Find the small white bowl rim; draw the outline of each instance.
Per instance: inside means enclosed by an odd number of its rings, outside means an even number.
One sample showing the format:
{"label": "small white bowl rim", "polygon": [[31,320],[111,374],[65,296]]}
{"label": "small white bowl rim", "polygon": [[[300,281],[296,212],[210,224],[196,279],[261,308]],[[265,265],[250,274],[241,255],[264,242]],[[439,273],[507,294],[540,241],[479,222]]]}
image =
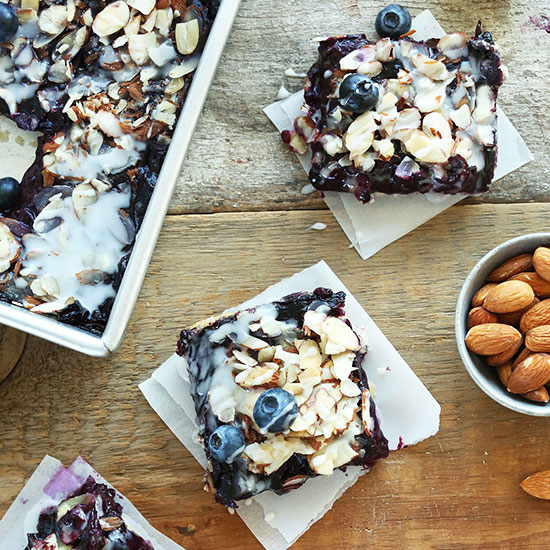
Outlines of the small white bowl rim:
{"label": "small white bowl rim", "polygon": [[[489,382],[479,371],[478,367],[472,359],[472,354],[467,348],[464,340],[466,333],[466,319],[472,297],[470,288],[481,272],[492,259],[501,253],[518,245],[526,244],[524,252],[511,253],[508,257],[512,257],[518,254],[525,253],[532,251],[544,242],[550,245],[550,233],[532,233],[513,238],[502,243],[485,254],[476,264],[465,279],[458,298],[455,314],[455,332],[458,351],[466,369],[474,381],[481,390],[495,401],[511,410],[528,415],[542,417],[550,417],[550,403],[544,405],[530,402],[518,396],[507,393],[503,385],[498,386]],[[482,282],[478,288],[482,288]]]}

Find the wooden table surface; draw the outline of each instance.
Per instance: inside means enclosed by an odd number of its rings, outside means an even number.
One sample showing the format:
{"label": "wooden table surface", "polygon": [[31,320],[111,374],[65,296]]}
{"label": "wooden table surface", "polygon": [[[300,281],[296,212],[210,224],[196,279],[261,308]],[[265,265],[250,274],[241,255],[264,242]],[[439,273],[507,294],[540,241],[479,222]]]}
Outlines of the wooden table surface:
{"label": "wooden table surface", "polygon": [[[388,548],[547,548],[550,534],[550,502],[536,500],[519,489],[519,482],[532,472],[550,468],[550,420],[523,416],[498,406],[477,388],[461,364],[454,340],[453,316],[456,299],[465,276],[480,257],[499,242],[524,233],[548,230],[549,155],[550,35],[527,22],[529,17],[548,12],[547,0],[480,0],[473,3],[413,0],[408,4],[414,15],[428,6],[446,29],[471,31],[480,16],[502,47],[511,75],[501,94],[501,104],[535,154],[535,161],[496,184],[488,195],[457,205],[366,261],[361,260],[320,198],[299,193],[307,178],[294,158],[287,152],[260,109],[275,97],[286,68],[305,71],[316,55],[310,37],[372,27],[373,17],[383,3],[347,0],[244,0],[185,166],[134,314],[120,350],[108,359],[93,359],[29,336],[19,363],[0,388],[0,517],[5,512],[46,452],[69,464],[79,453],[134,503],[154,526],[189,550],[255,550],[261,547],[237,516],[231,516],[202,491],[202,469],[148,405],[136,386],[173,352],[180,328],[249,298],[267,286],[325,258],[442,405],[440,433],[418,445],[394,453],[348,491],[293,547],[297,550]],[[306,231],[318,220],[329,225],[323,232]]]}

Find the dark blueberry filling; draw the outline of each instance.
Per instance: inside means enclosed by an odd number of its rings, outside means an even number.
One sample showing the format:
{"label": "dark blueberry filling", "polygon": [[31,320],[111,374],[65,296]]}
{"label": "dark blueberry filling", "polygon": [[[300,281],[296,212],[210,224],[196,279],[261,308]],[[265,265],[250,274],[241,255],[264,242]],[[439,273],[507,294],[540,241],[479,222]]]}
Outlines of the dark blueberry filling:
{"label": "dark blueberry filling", "polygon": [[[14,189],[4,189],[0,178],[0,221],[7,224],[14,235],[19,238],[32,231],[33,221],[48,201],[49,197],[57,193],[70,191],[75,183],[68,185],[62,179],[46,180],[42,171],[44,155],[58,132],[68,133],[73,123],[62,110],[68,100],[66,83],[59,84],[51,81],[47,74],[33,97],[18,103],[16,114],[11,114],[5,101],[0,99],[0,114],[10,118],[23,130],[39,131],[45,134],[39,138],[35,160],[23,177],[16,194]],[[147,139],[143,141],[145,148],[135,166],[109,175],[109,181],[115,189],[122,185],[131,184],[130,206],[125,210],[128,233],[135,236],[141,225],[171,140],[172,131],[159,124],[157,129],[152,128]],[[103,334],[114,302],[114,298],[107,298],[95,311],[90,311],[76,301],[54,314],[58,320],[96,334]],[[187,10],[186,18],[195,18],[199,20],[200,36],[197,52],[203,48],[220,4],[220,0],[183,0],[172,3],[175,9]],[[74,78],[92,73],[99,64],[99,58],[103,48],[98,36],[92,33],[72,62]],[[15,278],[14,266],[0,277],[0,300],[19,303],[30,293],[16,288],[12,282]],[[117,271],[108,275],[108,281],[117,291],[124,274],[133,244],[133,240],[124,251],[128,253],[119,261]],[[59,43],[67,34],[63,32],[40,51],[44,59],[50,59]],[[77,2],[78,6],[84,9],[90,8],[95,16],[106,4],[95,0]],[[151,81],[147,93],[150,97],[163,97],[164,88]],[[182,89],[178,92],[183,104],[192,80],[192,74],[188,74]],[[38,95],[43,92],[48,96],[49,112],[43,110]],[[120,97],[132,92],[125,91],[121,88]],[[0,54],[7,55],[6,50],[0,46]]]}
{"label": "dark blueberry filling", "polygon": [[80,503],[76,504],[58,519],[58,507],[54,506],[44,510],[40,515],[35,533],[28,535],[28,543],[25,550],[42,550],[44,539],[53,534],[62,542],[71,548],[79,550],[103,550],[109,541],[112,550],[154,550],[152,545],[141,537],[128,529],[122,518],[122,506],[115,500],[116,494],[114,490],[103,484],[99,484],[90,476],[87,481],[64,501],[80,496],[84,496]]}
{"label": "dark blueberry filling", "polygon": [[[238,314],[215,320],[205,328],[186,329],[181,332],[177,347],[177,354],[185,357],[189,365],[190,385],[201,436],[205,443],[205,451],[212,467],[206,474],[207,483],[213,492],[216,500],[225,506],[237,508],[237,501],[246,499],[256,493],[242,488],[239,482],[241,472],[237,463],[217,460],[209,448],[208,442],[211,435],[222,425],[210,408],[208,394],[200,390],[204,383],[211,379],[216,369],[216,365],[212,358],[216,349],[232,350],[231,335],[218,343],[211,343],[209,336],[219,328],[236,320]],[[311,293],[300,292],[287,296],[272,304],[276,308],[278,321],[296,321],[297,326],[302,326],[305,314],[308,310],[322,307],[328,316],[340,317],[344,314],[345,292],[335,292],[326,288],[318,288]],[[309,478],[319,475],[310,467],[307,457],[295,452],[285,463],[270,475],[257,474],[256,483],[266,482],[268,488],[278,494],[282,494],[299,487]],[[355,438],[362,453],[348,464],[371,468],[377,461],[389,455],[388,443],[381,430],[376,414],[374,403],[371,399],[370,412],[374,424],[370,437],[364,433]],[[366,374],[360,367],[367,352],[357,352],[354,361],[354,367],[358,369],[359,375],[354,381],[362,391],[369,388]],[[263,437],[251,428],[245,438],[247,443],[259,440]],[[275,346],[276,340],[258,332],[257,336],[271,344]],[[345,470],[346,465],[339,468]]]}

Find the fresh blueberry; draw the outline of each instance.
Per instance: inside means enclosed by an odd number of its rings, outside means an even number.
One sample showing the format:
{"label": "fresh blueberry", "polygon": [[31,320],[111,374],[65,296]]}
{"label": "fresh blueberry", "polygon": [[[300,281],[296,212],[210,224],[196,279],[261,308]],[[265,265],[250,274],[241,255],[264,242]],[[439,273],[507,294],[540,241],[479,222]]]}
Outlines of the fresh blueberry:
{"label": "fresh blueberry", "polygon": [[255,404],[253,412],[254,420],[263,432],[268,432],[277,433],[287,430],[292,422],[298,416],[298,410],[296,401],[293,395],[286,391],[280,388],[273,388],[267,390],[260,395]]}
{"label": "fresh blueberry", "polygon": [[371,79],[364,75],[357,73],[352,73],[345,77],[340,85],[339,91],[340,99],[340,103],[344,109],[357,113],[362,113],[374,108],[377,102],[379,94],[378,89]]}
{"label": "fresh blueberry", "polygon": [[221,462],[231,462],[242,450],[245,444],[244,437],[240,429],[233,425],[223,424],[216,429],[209,437],[208,443],[211,454],[213,458]]}
{"label": "fresh blueberry", "polygon": [[19,23],[16,11],[11,5],[1,2],[0,3],[0,43],[5,43],[10,41],[16,34],[19,27]]}
{"label": "fresh blueberry", "polygon": [[8,211],[13,207],[19,196],[20,189],[19,182],[15,179],[11,177],[0,178],[0,212]]}
{"label": "fresh blueberry", "polygon": [[396,39],[410,31],[412,23],[411,16],[408,10],[399,4],[390,4],[381,10],[378,14],[375,21],[375,27],[376,31],[380,37],[388,37],[392,39]]}

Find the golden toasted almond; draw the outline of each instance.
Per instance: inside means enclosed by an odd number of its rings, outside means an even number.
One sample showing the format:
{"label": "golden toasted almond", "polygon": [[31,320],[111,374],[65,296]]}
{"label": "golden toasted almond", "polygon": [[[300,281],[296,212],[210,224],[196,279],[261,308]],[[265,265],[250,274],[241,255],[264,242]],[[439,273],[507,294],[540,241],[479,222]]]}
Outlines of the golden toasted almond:
{"label": "golden toasted almond", "polygon": [[499,283],[505,281],[514,275],[526,271],[532,267],[533,263],[533,254],[522,254],[509,259],[489,274],[487,278],[488,281]]}
{"label": "golden toasted almond", "polygon": [[525,308],[529,306],[533,300],[534,296],[533,290],[530,285],[522,281],[506,281],[499,284],[488,292],[483,305],[486,309],[494,313],[507,313],[517,311]]}
{"label": "golden toasted almond", "polygon": [[517,275],[512,276],[509,280],[517,280],[525,282],[531,286],[536,296],[540,298],[546,298],[550,297],[550,283],[542,278],[538,273],[534,272],[524,272]]}
{"label": "golden toasted almond", "polygon": [[487,357],[487,364],[491,366],[499,366],[504,364],[511,360],[517,353],[522,346],[523,342],[523,338],[508,349],[500,353],[495,355],[491,355]]}
{"label": "golden toasted almond", "polygon": [[516,366],[508,380],[507,389],[512,393],[524,394],[541,387],[550,381],[550,356],[543,353],[536,353],[528,357]]}
{"label": "golden toasted almond", "polygon": [[525,336],[525,346],[529,349],[534,352],[550,352],[550,325],[542,325],[529,330]]}
{"label": "golden toasted almond", "polygon": [[550,470],[549,470],[536,473],[523,480],[520,485],[522,489],[531,495],[537,498],[542,499],[550,500]]}
{"label": "golden toasted almond", "polygon": [[533,265],[537,274],[545,280],[550,282],[550,248],[544,247],[538,247],[535,251],[533,255]]}
{"label": "golden toasted almond", "polygon": [[480,355],[496,355],[509,349],[522,339],[521,333],[514,328],[508,325],[496,323],[473,326],[468,332],[465,339],[466,345],[469,350]]}
{"label": "golden toasted almond", "polygon": [[482,324],[497,323],[499,322],[499,316],[487,310],[481,306],[472,308],[468,315],[467,326],[468,330],[474,326]]}
{"label": "golden toasted almond", "polygon": [[550,324],[550,299],[547,299],[540,302],[525,312],[520,321],[520,331],[524,333],[538,326]]}
{"label": "golden toasted almond", "polygon": [[520,363],[529,356],[533,353],[529,349],[525,348],[517,355],[517,357],[513,360],[512,369],[512,370],[516,368],[519,363]]}
{"label": "golden toasted almond", "polygon": [[513,312],[501,314],[500,313],[499,318],[500,322],[502,322],[506,324],[517,325],[521,319],[524,314],[540,302],[540,299],[535,296],[533,300],[530,305],[526,308]]}
{"label": "golden toasted almond", "polygon": [[497,367],[497,373],[500,380],[502,382],[504,386],[507,386],[508,381],[513,369],[512,368],[512,363],[513,362],[509,361]]}
{"label": "golden toasted almond", "polygon": [[472,307],[482,306],[485,299],[489,291],[493,288],[497,286],[497,283],[488,283],[478,290],[474,295],[472,299]]}
{"label": "golden toasted almond", "polygon": [[531,391],[524,394],[522,396],[527,399],[535,402],[546,403],[550,400],[550,397],[548,391],[545,386],[541,386],[543,387]]}

